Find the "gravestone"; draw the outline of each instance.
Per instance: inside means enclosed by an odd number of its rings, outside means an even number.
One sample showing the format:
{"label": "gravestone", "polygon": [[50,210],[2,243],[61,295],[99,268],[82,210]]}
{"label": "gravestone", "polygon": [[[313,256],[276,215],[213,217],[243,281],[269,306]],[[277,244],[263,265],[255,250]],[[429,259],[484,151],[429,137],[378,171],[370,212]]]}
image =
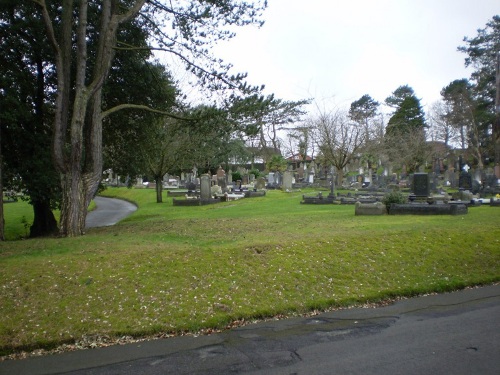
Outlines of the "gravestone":
{"label": "gravestone", "polygon": [[293,178],[293,172],[289,171],[285,171],[283,177],[283,190],[292,190]]}
{"label": "gravestone", "polygon": [[200,187],[200,196],[203,201],[203,199],[207,200],[210,199],[211,195],[211,182],[210,177],[208,174],[204,174],[201,176]]}
{"label": "gravestone", "polygon": [[297,169],[297,175],[299,180],[302,180],[304,177],[304,169],[301,164],[301,166]]}
{"label": "gravestone", "polygon": [[276,186],[281,186],[282,182],[282,176],[280,172],[276,172],[274,176],[274,182]]}
{"label": "gravestone", "polygon": [[472,191],[472,177],[468,172],[464,171],[461,174],[460,173],[458,185],[459,185],[459,189]]}
{"label": "gravestone", "polygon": [[309,184],[313,184],[314,182],[314,173],[311,173],[310,171],[308,178],[308,182]]}
{"label": "gravestone", "polygon": [[271,185],[273,185],[275,181],[274,177],[274,173],[270,172],[268,175],[268,183]]}
{"label": "gravestone", "polygon": [[413,177],[413,184],[412,189],[415,196],[420,197],[427,197],[430,195],[429,176],[427,173],[415,173]]}
{"label": "gravestone", "polygon": [[256,182],[255,187],[256,189],[261,190],[259,189],[264,189],[265,187],[266,182],[264,178],[263,177],[259,177]]}
{"label": "gravestone", "polygon": [[225,190],[227,186],[226,183],[226,174],[223,168],[220,166],[217,171],[217,184],[221,189],[223,191]]}
{"label": "gravestone", "polygon": [[210,189],[211,196],[217,195],[221,195],[222,194],[222,190],[220,186],[218,185],[212,185]]}

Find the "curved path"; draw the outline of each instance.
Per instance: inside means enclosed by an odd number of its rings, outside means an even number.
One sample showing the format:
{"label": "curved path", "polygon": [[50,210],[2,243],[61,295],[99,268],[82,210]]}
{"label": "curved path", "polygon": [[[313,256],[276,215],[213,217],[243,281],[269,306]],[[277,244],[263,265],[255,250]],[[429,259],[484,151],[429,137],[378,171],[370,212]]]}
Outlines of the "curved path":
{"label": "curved path", "polygon": [[96,204],[96,209],[87,214],[86,223],[86,228],[97,227],[110,226],[115,224],[137,210],[137,206],[129,202],[119,199],[99,197],[95,197],[94,200]]}

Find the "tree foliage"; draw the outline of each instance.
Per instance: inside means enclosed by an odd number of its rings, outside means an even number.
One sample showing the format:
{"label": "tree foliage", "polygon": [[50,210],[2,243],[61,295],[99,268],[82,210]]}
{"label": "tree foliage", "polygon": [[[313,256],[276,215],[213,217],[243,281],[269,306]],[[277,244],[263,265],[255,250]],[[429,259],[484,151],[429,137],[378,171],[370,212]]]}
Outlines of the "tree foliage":
{"label": "tree foliage", "polygon": [[120,40],[119,32],[127,23],[136,20],[146,29],[153,45],[146,47],[160,49],[182,60],[202,85],[210,89],[237,89],[243,93],[254,92],[259,88],[249,87],[243,80],[246,75],[229,75],[229,66],[209,55],[208,47],[218,40],[232,37],[233,33],[226,26],[243,25],[259,22],[260,12],[267,4],[225,0],[208,2],[194,1],[158,1],[132,0],[127,2],[82,0],[78,2],[65,0],[56,8],[51,7],[52,2],[44,0],[31,0],[37,4],[46,29],[46,38],[54,54],[53,68],[56,74],[57,82],[53,128],[53,151],[55,166],[61,177],[62,200],[60,229],[62,235],[69,236],[82,235],[85,225],[86,210],[97,189],[103,168],[102,135],[103,117],[132,104],[120,104],[103,112],[102,104],[104,99],[103,85],[112,69],[115,54],[118,49],[139,50],[146,48],[142,45],[136,46]]}
{"label": "tree foliage", "polygon": [[386,99],[386,103],[394,107],[394,111],[386,126],[385,146],[390,159],[395,163],[401,163],[405,165],[410,172],[416,171],[419,166],[423,163],[424,159],[423,147],[426,141],[425,128],[427,127],[424,113],[419,100],[415,95],[413,89],[406,85],[398,88]]}
{"label": "tree foliage", "polygon": [[43,26],[33,4],[29,2],[4,1],[0,6],[0,46],[2,50],[0,61],[2,68],[0,72],[0,120],[2,135],[1,139],[5,165],[4,176],[6,188],[24,192],[22,198],[28,200],[34,211],[34,221],[30,228],[30,236],[34,237],[52,234],[57,231],[57,224],[51,209],[57,206],[59,195],[58,178],[51,159],[51,142],[52,132],[50,115],[55,87],[54,72],[47,62],[51,60],[50,50],[43,39]]}
{"label": "tree foliage", "polygon": [[359,99],[351,103],[350,108],[348,114],[350,119],[356,123],[363,127],[364,131],[365,142],[368,143],[371,137],[371,122],[377,117],[380,104],[376,101],[369,95],[365,94]]}
{"label": "tree foliage", "polygon": [[352,161],[357,155],[360,150],[364,140],[362,129],[349,119],[348,115],[342,111],[339,110],[330,112],[323,112],[311,121],[315,126],[316,133],[315,137],[319,146],[320,158],[325,165],[330,165],[335,167],[337,171],[337,183],[342,185],[344,170]]}
{"label": "tree foliage", "polygon": [[495,15],[486,25],[484,29],[478,29],[478,35],[472,38],[466,37],[464,39],[465,45],[458,47],[458,51],[462,52],[466,54],[465,63],[465,67],[472,67],[474,70],[471,77],[474,101],[476,102],[476,116],[478,123],[478,137],[483,138],[482,143],[483,152],[489,149],[488,152],[494,154],[496,165],[500,164],[500,15]]}

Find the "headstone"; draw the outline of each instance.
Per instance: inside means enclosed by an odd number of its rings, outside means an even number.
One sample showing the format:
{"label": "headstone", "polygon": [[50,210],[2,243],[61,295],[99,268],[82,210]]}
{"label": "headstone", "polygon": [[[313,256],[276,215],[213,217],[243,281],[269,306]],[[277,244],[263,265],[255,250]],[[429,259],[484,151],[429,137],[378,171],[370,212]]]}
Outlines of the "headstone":
{"label": "headstone", "polygon": [[290,171],[285,171],[283,177],[283,190],[292,190],[293,177],[293,173]]}
{"label": "headstone", "polygon": [[227,186],[226,183],[226,174],[223,168],[221,167],[219,167],[217,171],[217,184],[221,189],[223,191],[225,190]]}
{"label": "headstone", "polygon": [[248,185],[249,183],[249,176],[247,175],[243,175],[242,178],[242,184],[244,185]]}
{"label": "headstone", "polygon": [[210,189],[211,196],[217,195],[221,195],[222,194],[222,190],[220,186],[218,185],[213,185]]}
{"label": "headstone", "polygon": [[459,189],[468,190],[472,190],[472,176],[468,173],[464,171],[464,172],[461,173],[459,177],[459,181],[458,186],[459,184]]}
{"label": "headstone", "polygon": [[270,185],[274,184],[275,180],[274,179],[274,173],[270,172],[268,175],[268,182]]}
{"label": "headstone", "polygon": [[427,173],[415,173],[413,177],[413,185],[412,187],[414,195],[418,197],[427,197],[430,195],[429,176]]}
{"label": "headstone", "polygon": [[256,182],[255,187],[257,189],[264,189],[265,187],[266,182],[264,178],[263,177],[259,177]]}
{"label": "headstone", "polygon": [[275,181],[275,185],[277,186],[281,186],[282,182],[282,176],[280,172],[276,172],[274,176]]}
{"label": "headstone", "polygon": [[299,180],[302,180],[304,177],[304,169],[302,166],[297,169],[297,173]]}
{"label": "headstone", "polygon": [[314,175],[313,173],[309,173],[308,179],[308,183],[313,184],[314,182]]}
{"label": "headstone", "polygon": [[206,174],[201,175],[200,188],[200,193],[201,199],[206,199],[206,200],[210,199],[211,195],[211,182],[210,175]]}

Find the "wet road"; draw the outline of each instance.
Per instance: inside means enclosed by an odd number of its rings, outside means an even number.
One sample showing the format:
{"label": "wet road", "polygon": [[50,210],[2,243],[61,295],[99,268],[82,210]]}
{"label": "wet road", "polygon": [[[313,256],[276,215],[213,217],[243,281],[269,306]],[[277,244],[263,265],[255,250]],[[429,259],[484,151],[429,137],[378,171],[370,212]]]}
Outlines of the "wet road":
{"label": "wet road", "polygon": [[149,341],[124,345],[0,363],[0,374],[103,374],[246,374],[273,375],[362,374],[383,375],[398,374],[500,374],[500,284],[450,293],[407,299],[381,308],[358,308],[335,311],[311,317],[262,322],[207,336],[188,336]]}

